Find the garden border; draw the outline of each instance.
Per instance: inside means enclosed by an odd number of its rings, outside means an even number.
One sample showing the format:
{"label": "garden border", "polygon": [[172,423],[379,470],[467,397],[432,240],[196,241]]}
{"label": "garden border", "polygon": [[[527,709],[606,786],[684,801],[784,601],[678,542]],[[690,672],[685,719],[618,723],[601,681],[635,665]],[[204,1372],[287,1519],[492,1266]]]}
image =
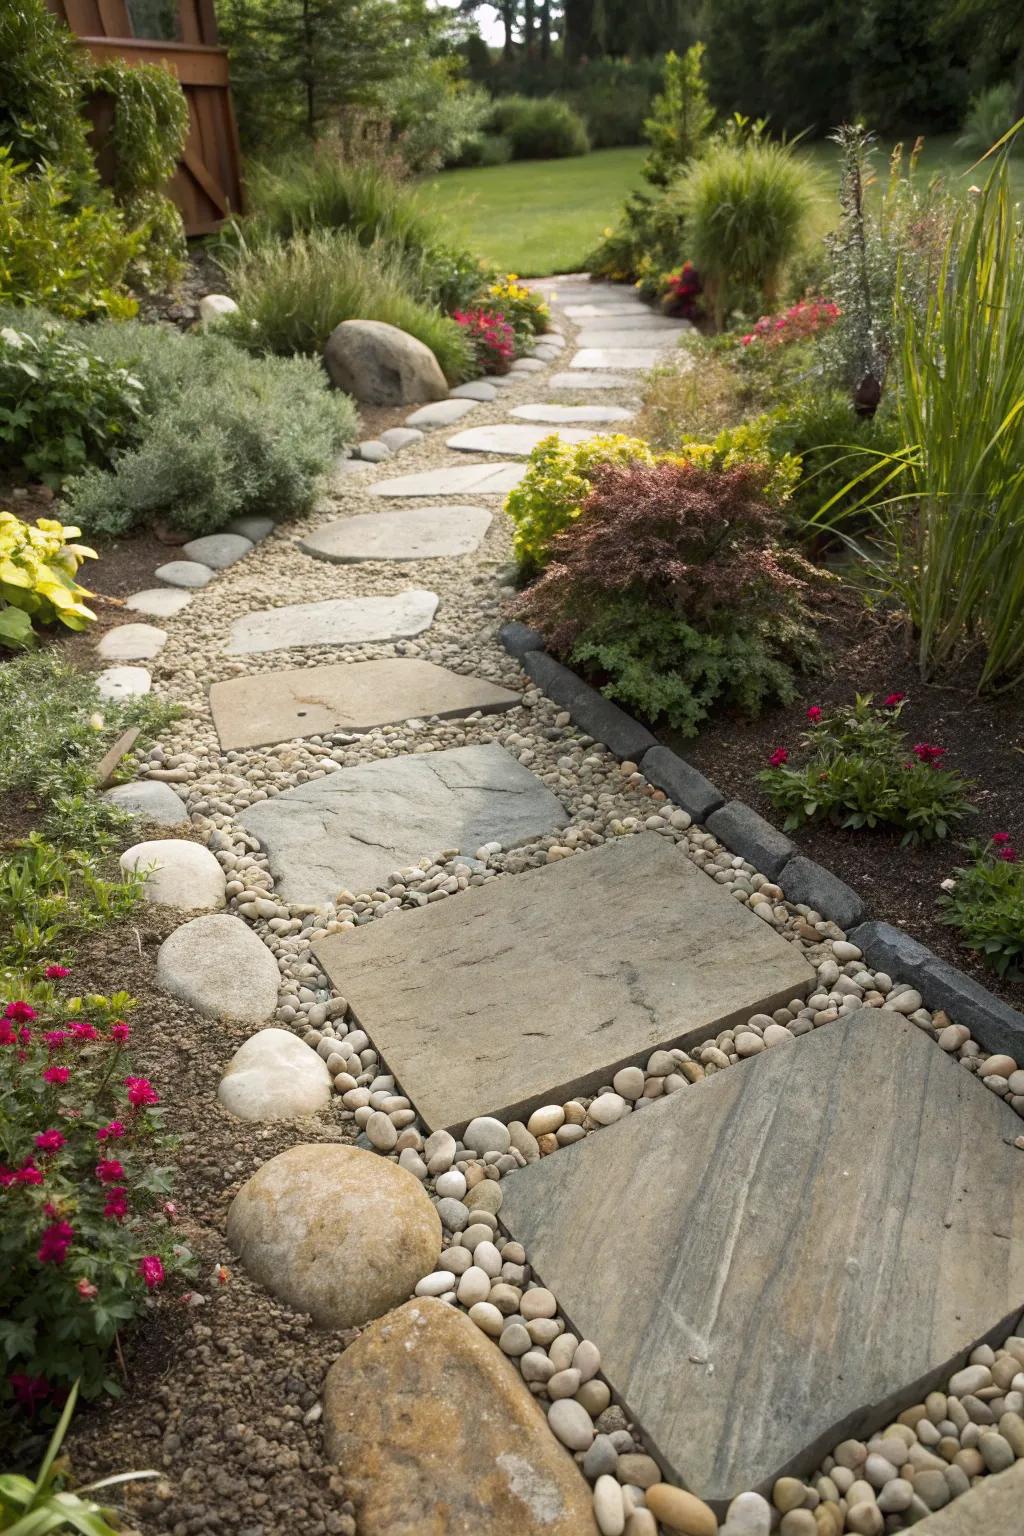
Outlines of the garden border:
{"label": "garden border", "polygon": [[567,710],[576,724],[603,744],[620,760],[634,760],[645,777],[732,851],[782,885],[787,901],[805,903],[845,930],[873,967],[882,968],[915,984],[927,1008],[948,1010],[955,1022],[963,1023],[989,1054],[1005,1053],[1018,1058],[1024,1053],[1024,1016],[900,928],[870,917],[859,894],[832,872],[803,855],[796,844],[740,800],[728,801],[718,788],[634,718],[545,651],[543,635],[516,620],[502,625],[497,638],[547,696]]}

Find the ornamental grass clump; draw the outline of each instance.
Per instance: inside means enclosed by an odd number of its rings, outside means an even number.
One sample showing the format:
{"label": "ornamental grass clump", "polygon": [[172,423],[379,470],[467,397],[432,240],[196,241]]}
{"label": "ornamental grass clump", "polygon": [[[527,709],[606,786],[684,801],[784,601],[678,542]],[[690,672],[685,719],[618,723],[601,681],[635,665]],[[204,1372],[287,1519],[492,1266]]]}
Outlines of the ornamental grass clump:
{"label": "ornamental grass clump", "polygon": [[776,748],[759,780],[772,804],[785,813],[784,828],[788,831],[809,822],[826,821],[845,829],[894,829],[902,834],[901,847],[946,837],[975,812],[969,800],[975,785],[954,770],[943,767],[946,749],[937,743],[919,742],[910,746],[898,722],[906,699],[896,692],[877,706],[870,695],[856,696],[854,704],[827,711],[816,705],[807,710],[808,726],[798,748],[805,759],[800,766],[789,766],[790,751],[784,745]]}
{"label": "ornamental grass clump", "polygon": [[770,470],[759,464],[722,465],[669,458],[656,462],[607,463],[595,467],[593,483],[578,516],[550,542],[548,569],[518,603],[520,616],[540,629],[552,650],[594,674],[604,693],[654,721],[662,718],[683,734],[692,735],[714,707],[732,707],[756,715],[772,698],[788,703],[795,695],[794,671],[815,656],[815,643],[806,603],[818,578],[812,567],[780,545],[781,517],[765,492]]}

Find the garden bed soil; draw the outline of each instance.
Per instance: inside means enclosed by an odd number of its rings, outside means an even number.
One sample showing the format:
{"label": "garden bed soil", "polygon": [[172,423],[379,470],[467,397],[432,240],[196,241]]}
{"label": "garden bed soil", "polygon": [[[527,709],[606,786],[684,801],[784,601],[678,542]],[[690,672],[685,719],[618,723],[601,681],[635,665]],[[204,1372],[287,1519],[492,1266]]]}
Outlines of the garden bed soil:
{"label": "garden bed soil", "polygon": [[68,987],[107,994],[124,987],[139,1001],[131,1019],[133,1069],[152,1078],[167,1112],[167,1126],[179,1140],[173,1154],[178,1234],[198,1260],[191,1302],[181,1284],[161,1295],[151,1317],[125,1339],[126,1395],[80,1406],[66,1444],[75,1478],[81,1481],[133,1469],[152,1468],[160,1479],[127,1487],[122,1502],[129,1524],[149,1533],[239,1532],[239,1536],[272,1536],[291,1530],[353,1536],[355,1525],[338,1470],[325,1459],[321,1446],[318,1405],[324,1374],[355,1334],[317,1331],[308,1319],[277,1303],[237,1267],[223,1237],[227,1209],[240,1186],[261,1164],[297,1141],[349,1140],[351,1132],[329,1111],[314,1121],[254,1125],[229,1116],[216,1099],[216,1086],[231,1055],[255,1028],[207,1018],[155,989],[154,974],[158,945],[182,920],[182,914],[142,905],[128,921],[79,941]]}
{"label": "garden bed soil", "polygon": [[[880,699],[893,691],[907,694],[901,722],[909,742],[932,742],[946,747],[945,765],[976,781],[975,802],[979,810],[956,841],[1008,830],[1015,846],[1024,849],[1024,695],[1021,690],[979,700],[968,673],[929,685],[921,681],[912,657],[907,630],[894,619],[869,613],[853,594],[834,600],[822,632],[826,655],[821,670],[807,677],[793,706],[773,709],[754,722],[722,715],[707,723],[697,739],[683,739],[662,728],[656,734],[715,783],[725,797],[740,799],[780,828],[783,821],[756,781],[776,747],[786,746],[796,758],[808,706],[851,703],[856,692]],[[870,917],[896,924],[954,965],[973,976],[1013,1006],[1024,1011],[1024,982],[1003,981],[978,955],[961,946],[955,931],[939,921],[938,887],[961,859],[957,845],[948,841],[901,849],[898,835],[880,831],[847,831],[825,823],[801,828],[790,834],[803,852],[850,884],[863,898]]]}

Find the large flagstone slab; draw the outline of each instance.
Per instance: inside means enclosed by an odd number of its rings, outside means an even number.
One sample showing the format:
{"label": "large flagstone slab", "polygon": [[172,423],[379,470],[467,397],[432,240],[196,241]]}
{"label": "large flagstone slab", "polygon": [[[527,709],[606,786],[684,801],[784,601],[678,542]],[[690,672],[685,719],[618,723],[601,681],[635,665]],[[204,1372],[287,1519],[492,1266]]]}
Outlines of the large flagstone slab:
{"label": "large flagstone slab", "polygon": [[[446,447],[457,451],[494,453],[501,455],[528,455],[544,439],[552,435],[547,427],[515,423],[499,423],[462,430],[447,440]],[[576,427],[568,427],[558,433],[563,442],[574,444],[588,442],[596,433],[592,430]]]}
{"label": "large flagstone slab", "polygon": [[323,525],[299,541],[299,547],[308,554],[333,562],[348,563],[370,560],[400,561],[461,556],[476,549],[487,531],[493,515],[487,509],[457,504],[445,504],[356,515]]}
{"label": "large flagstone slab", "polygon": [[610,322],[605,325],[588,327],[580,331],[575,339],[578,348],[617,349],[631,349],[636,348],[670,350],[676,346],[682,334],[677,327],[669,329],[650,329],[627,325],[617,326]]}
{"label": "large flagstone slab", "polygon": [[528,421],[555,424],[584,422],[604,424],[632,420],[634,413],[624,407],[597,405],[565,405],[540,403],[522,405],[511,408],[509,415]]}
{"label": "large flagstone slab", "polygon": [[648,370],[654,368],[664,357],[664,349],[650,347],[624,345],[612,347],[584,347],[576,352],[569,364],[570,370]]}
{"label": "large flagstone slab", "polygon": [[393,496],[408,497],[467,494],[504,494],[517,486],[527,470],[525,465],[514,463],[485,464],[453,465],[380,481],[370,487],[371,493],[378,496]]}
{"label": "large flagstone slab", "polygon": [[836,1442],[884,1427],[901,1404],[917,1402],[987,1334],[1008,1331],[1024,1299],[1024,1190],[1012,1140],[1019,1122],[1010,1109],[903,1017],[864,1008],[794,1042],[767,1051],[661,1101],[503,1182],[502,1222],[526,1247],[538,1278],[555,1292],[573,1330],[597,1343],[606,1375],[665,1463],[694,1493],[720,1507],[744,1488],[768,1491],[775,1478],[793,1469],[806,1475]]}
{"label": "large flagstone slab", "polygon": [[617,299],[569,303],[559,305],[567,317],[576,320],[587,320],[609,316],[638,316],[653,313],[639,300]]}
{"label": "large flagstone slab", "polygon": [[545,387],[555,390],[588,391],[635,387],[636,381],[621,374],[606,372],[579,370],[568,372],[555,372],[547,381]]}
{"label": "large flagstone slab", "polygon": [[431,624],[438,600],[437,595],[426,590],[411,589],[391,596],[332,599],[250,612],[233,620],[226,654],[249,654],[296,647],[387,641],[420,634]]}
{"label": "large flagstone slab", "polygon": [[365,731],[379,725],[415,718],[454,718],[480,710],[487,713],[505,710],[519,703],[521,696],[478,677],[464,676],[417,658],[391,658],[258,674],[214,683],[210,689],[210,708],[223,750],[279,744],[296,738],[335,731]]}
{"label": "large flagstone slab", "polygon": [[482,843],[495,839],[508,847],[562,827],[569,820],[562,805],[541,781],[500,746],[489,744],[380,760],[337,771],[248,808],[238,819],[265,846],[279,895],[289,902],[326,905],[344,888],[357,895],[375,890],[391,871],[450,848],[472,855]]}
{"label": "large flagstone slab", "polygon": [[806,993],[814,973],[798,951],[689,862],[682,850],[655,833],[646,833],[534,870],[488,883],[447,901],[319,943],[317,955],[431,1128],[460,1127],[477,1115],[515,1115],[609,1081],[614,1069],[646,1057],[656,1047],[689,1042]]}

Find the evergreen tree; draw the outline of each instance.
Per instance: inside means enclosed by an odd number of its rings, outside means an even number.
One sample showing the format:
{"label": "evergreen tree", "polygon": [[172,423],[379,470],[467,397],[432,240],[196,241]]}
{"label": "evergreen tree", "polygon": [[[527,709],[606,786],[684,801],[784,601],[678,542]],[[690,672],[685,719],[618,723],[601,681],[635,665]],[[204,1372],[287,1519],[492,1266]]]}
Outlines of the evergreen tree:
{"label": "evergreen tree", "polygon": [[951,38],[942,38],[936,24],[938,13],[933,0],[864,0],[855,34],[854,63],[854,104],[857,114],[874,129],[885,133],[943,132],[958,128],[967,106],[968,78],[965,60],[951,45]]}
{"label": "evergreen tree", "polygon": [[695,42],[682,57],[670,51],[665,62],[662,91],[654,98],[651,115],[643,126],[651,147],[644,166],[644,177],[654,185],[665,185],[685,163],[699,153],[706,140],[714,119],[702,70],[705,45]]}

